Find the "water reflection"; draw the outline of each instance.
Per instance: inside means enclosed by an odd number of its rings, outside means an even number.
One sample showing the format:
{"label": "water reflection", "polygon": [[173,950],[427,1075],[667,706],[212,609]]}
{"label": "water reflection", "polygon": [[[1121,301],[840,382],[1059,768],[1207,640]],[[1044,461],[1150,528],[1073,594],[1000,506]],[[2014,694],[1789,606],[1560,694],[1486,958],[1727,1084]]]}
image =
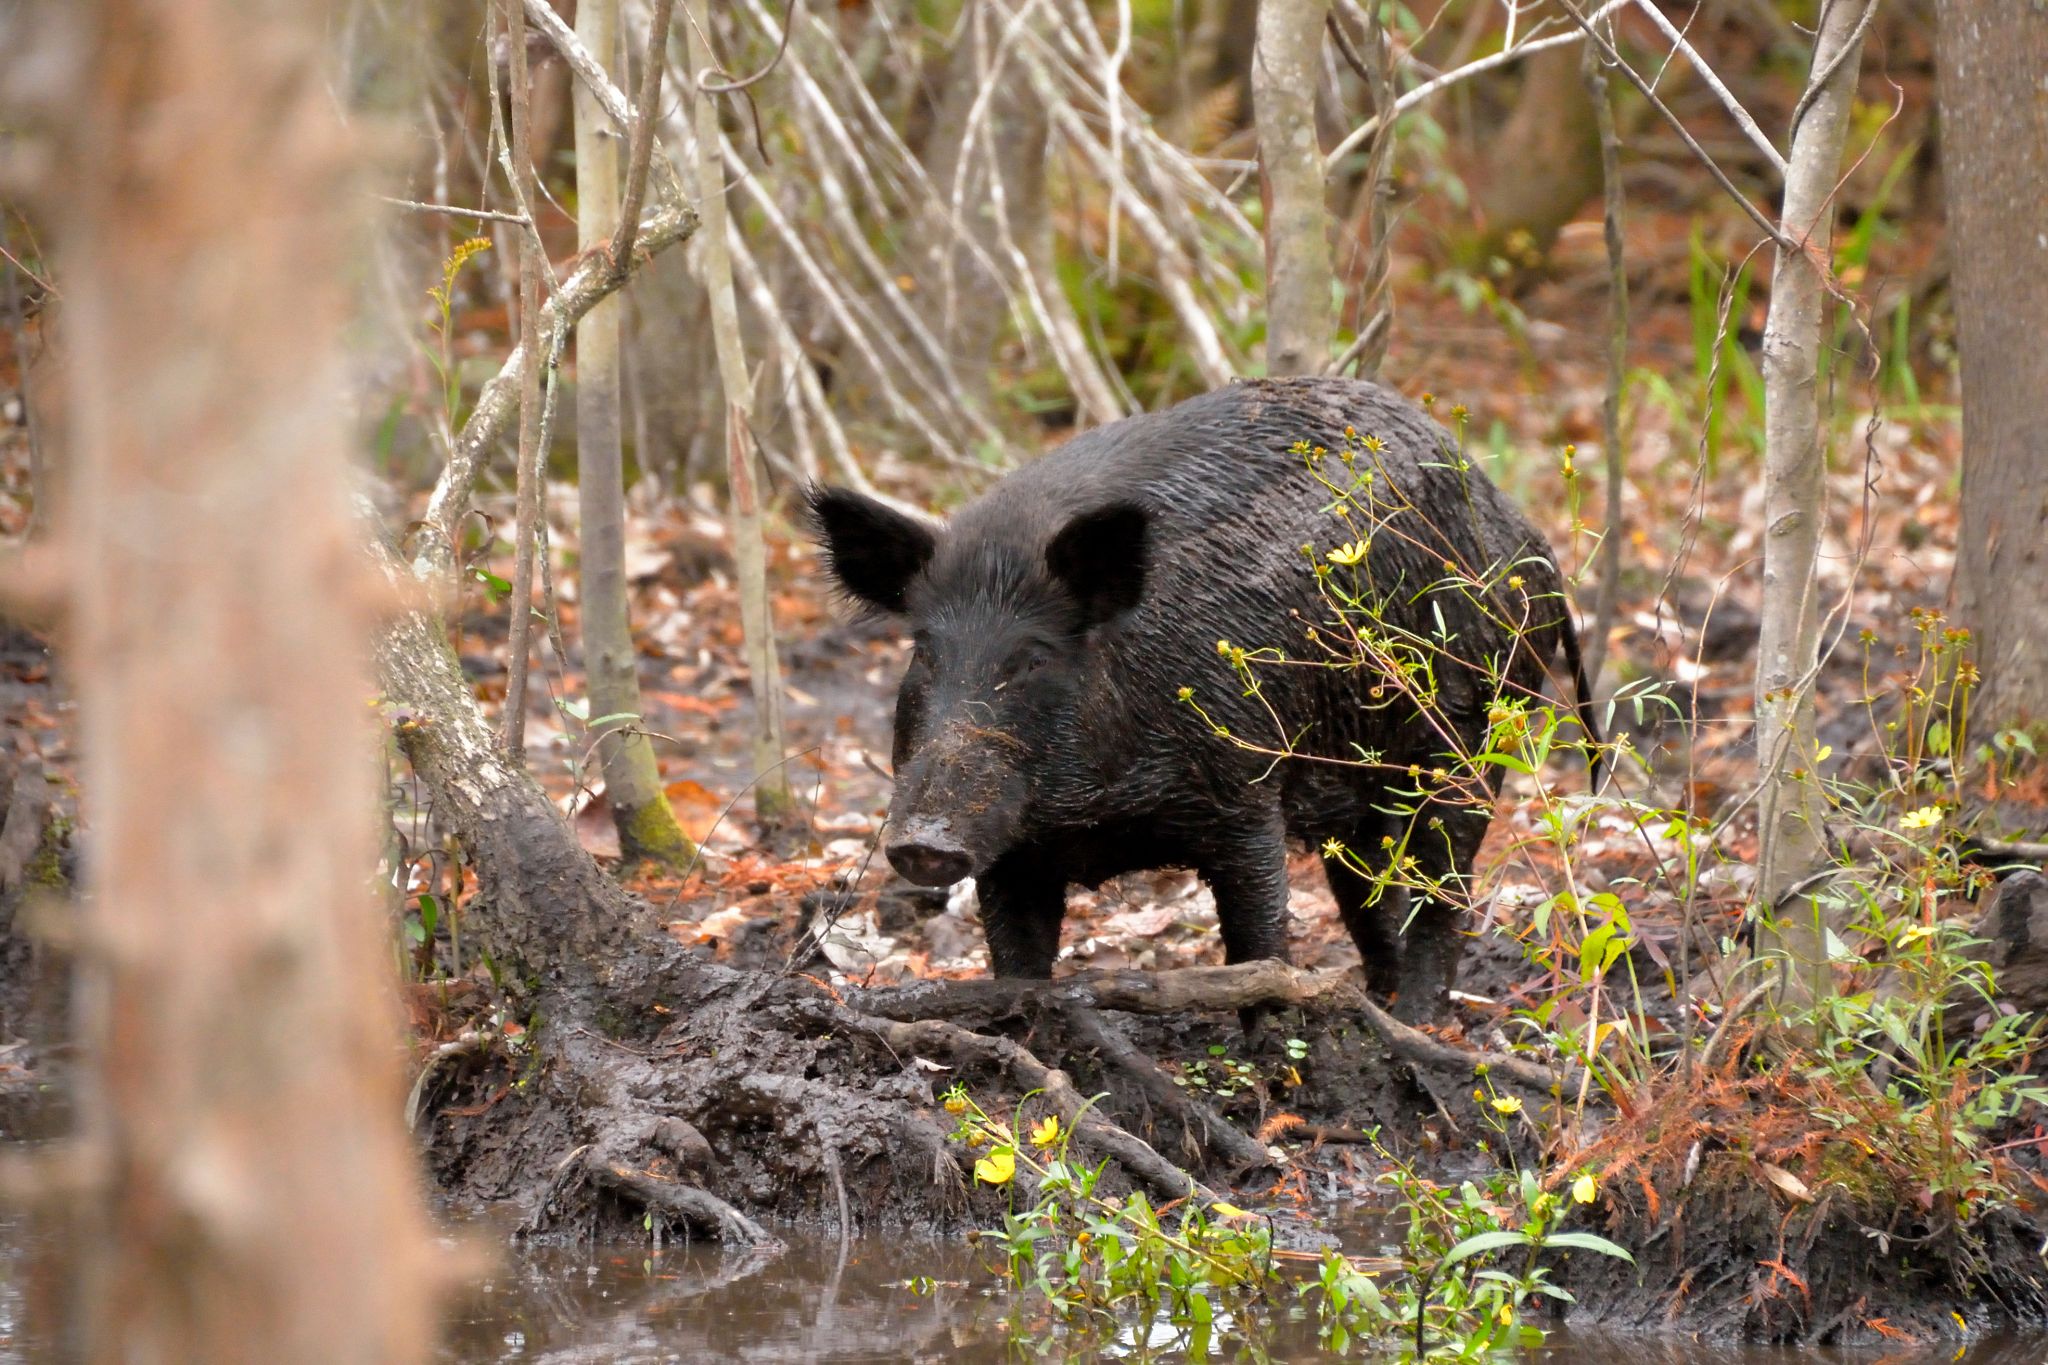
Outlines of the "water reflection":
{"label": "water reflection", "polygon": [[[474,1226],[459,1235],[497,1247],[495,1268],[453,1301],[438,1357],[444,1365],[653,1365],[657,1362],[758,1362],[762,1365],[807,1365],[811,1362],[964,1362],[1171,1359],[1127,1339],[1079,1351],[1043,1322],[1026,1323],[1015,1344],[1003,1321],[1013,1306],[980,1288],[988,1282],[965,1243],[877,1236],[857,1241],[842,1254],[836,1238],[795,1236],[788,1252],[775,1258],[728,1254],[715,1247],[506,1248],[498,1230]],[[1937,1365],[2048,1365],[2048,1336],[1982,1343],[1959,1355],[1953,1347],[1866,1351],[1711,1347],[1664,1339],[1558,1332],[1525,1365]],[[24,1287],[29,1252],[21,1224],[0,1216],[0,1365],[40,1365],[62,1357],[30,1335]],[[1297,1316],[1254,1349],[1224,1341],[1215,1359],[1295,1362],[1323,1359],[1311,1320]],[[920,1276],[931,1281],[916,1293],[905,1284]]]}
{"label": "water reflection", "polygon": [[[987,1283],[970,1249],[960,1242],[876,1237],[857,1242],[842,1261],[836,1239],[797,1237],[786,1254],[772,1259],[729,1256],[712,1247],[663,1251],[534,1249],[508,1252],[493,1275],[457,1308],[441,1353],[447,1365],[505,1362],[588,1365],[691,1361],[801,1363],[1175,1359],[1141,1351],[1129,1339],[1081,1350],[1055,1336],[1049,1323],[1029,1323],[1014,1346],[1002,1321],[1012,1305],[978,1287]],[[1959,1354],[1955,1347],[1854,1351],[1752,1347],[1721,1348],[1661,1339],[1556,1331],[1544,1347],[1527,1355],[1528,1365],[1794,1365],[1838,1362],[1843,1365],[2048,1365],[2048,1337],[1986,1343]],[[1296,1317],[1255,1349],[1226,1341],[1215,1359],[1295,1362],[1324,1359],[1311,1321]],[[937,1281],[924,1295],[905,1286],[917,1276]]]}

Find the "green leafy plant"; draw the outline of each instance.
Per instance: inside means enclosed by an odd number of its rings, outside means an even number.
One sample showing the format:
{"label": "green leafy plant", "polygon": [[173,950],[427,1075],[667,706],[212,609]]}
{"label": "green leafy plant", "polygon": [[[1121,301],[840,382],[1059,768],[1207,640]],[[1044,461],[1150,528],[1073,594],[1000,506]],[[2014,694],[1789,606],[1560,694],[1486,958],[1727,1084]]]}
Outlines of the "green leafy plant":
{"label": "green leafy plant", "polygon": [[[1876,1086],[1893,1118],[1872,1134],[1862,1113],[1827,1112],[1822,1116],[1885,1146],[1900,1168],[1918,1171],[1925,1192],[1954,1200],[1958,1214],[2007,1194],[1985,1148],[1984,1135],[2015,1116],[2023,1104],[2048,1105],[2048,1092],[2031,1073],[2041,1038],[2039,1021],[2003,1008],[1983,944],[1957,912],[1992,883],[1991,873],[1965,857],[1957,817],[1964,806],[1963,767],[1954,757],[1968,751],[1969,702],[1979,676],[1968,654],[1969,632],[1949,627],[1939,612],[1915,609],[1911,668],[1881,685],[1874,679],[1873,636],[1863,635],[1868,706],[1877,750],[1884,755],[1884,779],[1873,785],[1837,780],[1829,788],[1838,810],[1850,818],[1862,853],[1816,897],[1818,914],[1843,928],[1823,935],[1840,987],[1796,1018],[1815,1040],[1814,1063],[1838,1086],[1858,1094]],[[1888,689],[1897,710],[1880,721],[1878,706]]]}
{"label": "green leafy plant", "polygon": [[[1187,1200],[1162,1209],[1140,1194],[1106,1195],[1099,1188],[1105,1167],[1079,1164],[1071,1157],[1072,1127],[1053,1115],[1027,1120],[1028,1094],[1009,1121],[992,1117],[960,1086],[943,1098],[957,1125],[951,1137],[976,1151],[976,1182],[1008,1190],[1013,1202],[1001,1225],[978,1234],[992,1272],[1008,1289],[1046,1307],[1071,1331],[1109,1333],[1207,1360],[1227,1333],[1252,1345],[1285,1313],[1287,1276],[1264,1219],[1227,1203]],[[1573,1204],[1594,1199],[1593,1177],[1582,1176],[1568,1197],[1549,1192],[1534,1174],[1515,1170],[1452,1189],[1436,1186],[1377,1146],[1405,1233],[1399,1257],[1361,1258],[1328,1251],[1296,1288],[1295,1299],[1317,1313],[1322,1340],[1341,1353],[1355,1345],[1399,1352],[1403,1360],[1473,1360],[1500,1348],[1543,1339],[1529,1317],[1537,1299],[1570,1300],[1539,1259],[1549,1252],[1576,1250],[1628,1259],[1628,1252],[1605,1239],[1559,1226]],[[1520,1104],[1496,1095],[1492,1108],[1503,1126]]]}
{"label": "green leafy plant", "polygon": [[[1483,1183],[1467,1180],[1454,1187],[1438,1185],[1376,1146],[1391,1168],[1381,1179],[1395,1192],[1397,1215],[1404,1229],[1400,1276],[1392,1277],[1333,1251],[1323,1256],[1315,1276],[1298,1291],[1318,1312],[1321,1338],[1340,1354],[1359,1344],[1404,1362],[1480,1360],[1514,1348],[1540,1344],[1544,1333],[1530,1321],[1540,1300],[1571,1303],[1571,1294],[1553,1282],[1541,1259],[1546,1252],[1581,1251],[1632,1262],[1628,1251],[1604,1237],[1560,1227],[1574,1204],[1590,1204],[1598,1195],[1594,1178],[1583,1175],[1564,1197],[1552,1192],[1528,1170],[1501,1171]],[[1519,1112],[1519,1103],[1494,1096],[1500,1118]]]}

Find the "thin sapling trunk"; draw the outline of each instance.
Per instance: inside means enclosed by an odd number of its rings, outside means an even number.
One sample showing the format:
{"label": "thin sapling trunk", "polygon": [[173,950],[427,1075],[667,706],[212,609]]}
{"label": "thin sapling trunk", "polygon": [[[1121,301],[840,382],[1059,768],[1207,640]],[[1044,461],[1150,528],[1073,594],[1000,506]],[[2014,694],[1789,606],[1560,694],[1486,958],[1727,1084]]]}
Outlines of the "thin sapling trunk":
{"label": "thin sapling trunk", "polygon": [[711,44],[706,0],[687,0],[697,182],[704,228],[701,267],[711,306],[713,338],[725,401],[725,446],[729,518],[745,647],[755,712],[752,750],[757,818],[765,828],[781,827],[796,809],[786,770],[780,673],[768,590],[759,469],[751,431],[752,397],[739,323],[732,267],[717,98],[701,90],[702,74],[719,70]]}
{"label": "thin sapling trunk", "polygon": [[[624,552],[625,506],[620,412],[621,300],[616,294],[597,303],[576,327],[576,423],[581,531],[579,574],[585,669],[592,727],[604,733],[597,750],[623,858],[629,861],[651,859],[678,868],[696,852],[666,799],[652,744],[638,724],[643,708],[629,616]],[[620,225],[619,136],[596,98],[580,84],[574,97],[579,241],[584,254],[611,250]],[[618,50],[618,0],[582,0],[577,13],[577,34],[600,63]]]}

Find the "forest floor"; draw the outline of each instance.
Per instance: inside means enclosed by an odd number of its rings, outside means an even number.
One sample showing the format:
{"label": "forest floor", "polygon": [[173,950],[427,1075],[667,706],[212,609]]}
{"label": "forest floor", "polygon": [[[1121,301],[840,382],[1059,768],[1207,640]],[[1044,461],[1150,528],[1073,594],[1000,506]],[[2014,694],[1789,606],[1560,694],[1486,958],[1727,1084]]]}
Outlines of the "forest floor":
{"label": "forest floor", "polygon": [[[627,534],[645,713],[671,801],[703,855],[680,875],[614,867],[680,948],[734,970],[810,979],[835,1001],[987,974],[971,891],[920,893],[895,882],[875,846],[887,800],[890,710],[906,647],[886,623],[851,623],[834,614],[811,550],[781,526],[770,563],[800,829],[771,841],[756,836],[746,755],[752,710],[722,523],[697,503],[638,490]],[[1640,266],[1628,435],[1626,560],[1608,676],[1670,699],[1610,714],[1649,762],[1623,789],[1646,807],[1711,823],[1739,805],[1755,766],[1749,742],[1760,509],[1753,412],[1730,390],[1710,468],[1700,460],[1688,384],[1704,387],[1677,246]],[[1395,1060],[1364,1028],[1305,1036],[1305,1056],[1246,1049],[1233,1012],[1106,1013],[1120,1038],[1201,1108],[1280,1156],[1249,1191],[1310,1242],[1336,1209],[1379,1201],[1389,1158],[1414,1159],[1444,1181],[1487,1167],[1501,1144],[1526,1156],[1559,1155],[1532,1118],[1492,1127],[1463,1080]],[[1820,678],[1821,737],[1843,775],[1883,765],[1886,684],[1921,636],[1912,611],[1941,607],[1955,553],[1957,432],[1953,411],[1919,393],[1882,423],[1868,421],[1869,383],[1842,376],[1822,586],[1840,643]],[[1395,386],[1467,408],[1467,443],[1551,535],[1568,570],[1585,562],[1604,515],[1595,458],[1580,455],[1582,501],[1562,472],[1567,444],[1596,448],[1603,377],[1597,331],[1530,320],[1599,315],[1598,230],[1568,229],[1554,274],[1520,298],[1517,325],[1468,312],[1447,292],[1403,296]],[[1716,1185],[1723,1212],[1670,1265],[1674,1304],[1702,1274],[1733,1286],[1691,1325],[1707,1330],[1845,1339],[1924,1331],[1972,1301],[1950,1282],[1832,1281],[1795,1269],[1853,1259],[1869,1230],[1814,1211],[1801,1225],[1754,1180]],[[1741,814],[1713,827],[1711,868],[1692,897],[1673,893],[1668,873],[1696,835],[1618,808],[1600,814],[1569,851],[1577,886],[1627,901],[1636,1008],[1653,1033],[1712,1031],[1732,990],[1717,965],[1740,935],[1756,861],[1753,823]],[[1582,788],[1583,770],[1555,765],[1545,783],[1511,782],[1486,845],[1454,1015],[1427,1032],[1437,1043],[1557,1061],[1530,1048],[1531,1011],[1566,1029],[1588,1006],[1535,910],[1566,878],[1557,849],[1536,836],[1557,791]],[[393,767],[395,832],[407,877],[394,925],[420,1058],[459,1042],[488,1008],[483,964],[458,957],[446,922],[425,933],[420,895],[462,903],[446,862],[418,856],[442,839],[403,764]],[[1166,870],[1071,894],[1060,971],[1184,968],[1221,962],[1212,897],[1188,873]],[[618,846],[582,724],[574,574],[560,574],[559,620],[570,658],[544,657],[527,739],[531,767],[595,857],[615,864]],[[534,1191],[509,1179],[510,1143],[570,1142],[509,1120],[518,1067],[508,1060],[441,1092],[421,1120],[436,1173],[462,1197]],[[0,653],[0,705],[13,755],[43,763],[89,843],[91,822],[60,672],[39,640],[12,631]],[[985,1190],[940,1202],[832,1165],[830,1183],[739,1177],[723,1193],[753,1214],[829,1221],[851,1186],[864,1223],[957,1226],[987,1215]],[[1057,1049],[1083,1093],[1107,1088],[1124,1125],[1166,1153],[1203,1147],[1181,1110],[1112,1061],[1116,1046],[1048,1013],[1005,1025],[1032,1050]],[[1294,857],[1290,944],[1295,964],[1312,970],[1356,963],[1312,850]],[[493,710],[505,694],[505,610],[471,583],[456,646],[478,696]],[[1609,1224],[1655,1225],[1674,1176],[1638,1152],[1640,1196],[1612,1197]],[[1812,1177],[1809,1125],[1791,1125],[1744,1155]],[[1731,1070],[1695,1097],[1737,1128],[1753,1096]],[[1577,1104],[1576,1137],[1588,1149],[1624,1115],[1596,1091]],[[1609,1317],[1644,1317],[1629,1286],[1587,1277],[1582,1293]],[[34,1083],[35,1051],[0,1036],[0,1087]],[[556,548],[575,552],[573,487],[549,490]],[[11,488],[27,482],[18,427],[1,450]],[[0,497],[0,533],[19,533],[23,504]],[[1741,347],[1753,350],[1759,304],[1734,320]]]}

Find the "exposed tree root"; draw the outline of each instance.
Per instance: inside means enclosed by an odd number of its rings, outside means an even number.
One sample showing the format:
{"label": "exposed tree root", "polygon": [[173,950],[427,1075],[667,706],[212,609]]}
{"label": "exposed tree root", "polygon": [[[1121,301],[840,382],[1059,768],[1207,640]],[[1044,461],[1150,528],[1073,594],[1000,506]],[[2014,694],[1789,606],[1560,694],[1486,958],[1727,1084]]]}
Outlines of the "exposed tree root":
{"label": "exposed tree root", "polygon": [[1577,1090],[1583,1078],[1578,1068],[1550,1069],[1503,1054],[1470,1050],[1440,1041],[1394,1017],[1369,998],[1355,972],[1343,969],[1308,971],[1272,960],[1235,965],[1194,967],[1151,973],[1132,971],[1082,973],[1050,982],[1017,980],[929,981],[859,994],[856,1004],[867,1013],[898,1019],[935,1018],[991,1021],[1054,1008],[1111,1010],[1142,1014],[1237,1010],[1266,1006],[1301,1007],[1315,1005],[1359,1013],[1393,1054],[1408,1062],[1470,1076],[1478,1066],[1543,1094]]}
{"label": "exposed tree root", "polygon": [[51,805],[49,787],[40,761],[33,757],[0,757],[0,784],[5,787],[4,816],[0,816],[0,902],[8,901],[30,878],[31,866],[44,840]]}
{"label": "exposed tree root", "polygon": [[1271,1165],[1272,1159],[1264,1146],[1218,1115],[1210,1105],[1185,1093],[1152,1059],[1103,1023],[1094,1012],[1080,1005],[1068,1005],[1061,1015],[1074,1042],[1093,1051],[1105,1062],[1133,1080],[1150,1103],[1174,1116],[1181,1123],[1189,1156],[1196,1155],[1202,1147],[1213,1151],[1237,1174]]}
{"label": "exposed tree root", "polygon": [[598,1186],[631,1199],[654,1212],[688,1223],[692,1228],[717,1235],[723,1241],[749,1247],[780,1249],[781,1243],[758,1224],[721,1199],[697,1187],[653,1172],[610,1162],[591,1151],[583,1160],[584,1175]]}
{"label": "exposed tree root", "polygon": [[1092,1157],[1113,1159],[1132,1177],[1162,1199],[1179,1199],[1192,1195],[1211,1201],[1219,1196],[1187,1172],[1158,1154],[1154,1148],[1097,1112],[1062,1070],[1050,1067],[1008,1038],[974,1032],[937,1018],[907,1022],[862,1016],[847,1010],[844,1016],[851,1025],[866,1029],[900,1055],[944,1055],[959,1064],[990,1063],[1000,1068],[1024,1091],[1039,1091]]}

